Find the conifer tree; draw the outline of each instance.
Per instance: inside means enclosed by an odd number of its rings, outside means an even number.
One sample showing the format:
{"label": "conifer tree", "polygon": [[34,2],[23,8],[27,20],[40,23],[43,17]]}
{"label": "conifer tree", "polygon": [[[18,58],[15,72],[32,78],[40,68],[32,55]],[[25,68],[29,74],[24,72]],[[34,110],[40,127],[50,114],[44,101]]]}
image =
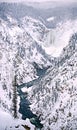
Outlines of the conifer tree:
{"label": "conifer tree", "polygon": [[13,111],[14,113],[13,114],[14,118],[17,118],[17,80],[16,82],[17,77],[16,74],[14,77],[13,84]]}

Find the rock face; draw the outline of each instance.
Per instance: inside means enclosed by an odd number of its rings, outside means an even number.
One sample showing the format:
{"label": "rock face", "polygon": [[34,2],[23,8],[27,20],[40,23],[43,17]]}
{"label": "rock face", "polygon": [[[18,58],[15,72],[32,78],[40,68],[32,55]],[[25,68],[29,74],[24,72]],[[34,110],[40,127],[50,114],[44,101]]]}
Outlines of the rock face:
{"label": "rock face", "polygon": [[71,38],[67,47],[65,47],[61,56],[59,59],[58,64],[52,69],[48,71],[48,72],[38,84],[32,87],[31,93],[28,95],[30,96],[29,99],[31,100],[32,104],[31,106],[32,110],[40,116],[40,118],[44,125],[44,130],[50,129],[55,130],[76,130],[77,128],[77,123],[76,125],[77,119],[77,108],[76,110],[77,104],[77,67],[77,34],[74,34]]}

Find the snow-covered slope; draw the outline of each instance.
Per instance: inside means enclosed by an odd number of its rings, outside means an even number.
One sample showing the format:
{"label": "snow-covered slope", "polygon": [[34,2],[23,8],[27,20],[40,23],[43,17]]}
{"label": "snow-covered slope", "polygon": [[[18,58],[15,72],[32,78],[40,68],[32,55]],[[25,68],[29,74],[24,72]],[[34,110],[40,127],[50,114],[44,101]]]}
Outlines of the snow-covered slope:
{"label": "snow-covered slope", "polygon": [[[35,35],[35,33],[31,35],[30,31],[30,27],[26,28],[26,26],[24,23],[25,27],[24,29],[23,26],[18,24],[17,20],[16,20],[9,16],[7,16],[8,21],[4,21],[3,19],[0,19],[0,93],[0,108],[3,109],[3,110],[11,113],[12,116],[13,112],[13,86],[14,76],[17,75],[17,83],[20,84],[26,82],[28,82],[34,79],[38,78],[37,71],[33,64],[35,63],[38,64],[39,68],[43,69],[43,67],[48,67],[51,63],[52,60],[51,59],[45,52],[42,48],[42,47],[39,42],[40,41],[39,38],[36,42]],[[39,25],[37,21],[37,24],[38,28],[43,28]],[[36,34],[38,35],[41,33],[37,31],[36,32]],[[44,31],[44,28],[41,30]],[[19,102],[18,100],[18,104],[19,106]],[[35,21],[34,24],[35,26]],[[35,29],[36,30],[36,26]],[[33,20],[34,22],[34,19]],[[23,22],[22,23],[23,25]],[[38,44],[37,42],[38,41]]]}
{"label": "snow-covered slope", "polygon": [[[27,130],[28,129],[33,130],[36,128],[30,123],[29,119],[24,120],[26,121],[19,119],[15,119],[9,114],[11,113],[4,112],[4,111],[0,109],[0,129],[3,130],[25,130],[26,129]],[[25,129],[24,128],[25,126]]]}
{"label": "snow-covered slope", "polygon": [[46,33],[48,30],[44,24],[40,21],[38,19],[34,19],[29,16],[27,16],[23,18],[22,23],[22,27],[25,28],[25,29],[31,36],[35,41],[40,43],[43,42],[44,42],[44,38],[46,35]]}
{"label": "snow-covered slope", "polygon": [[47,38],[44,43],[44,48],[47,53],[48,54],[52,55],[54,57],[59,57],[62,51],[62,49],[68,45],[70,38],[71,37],[73,33],[77,32],[77,20],[69,20],[65,21],[63,23],[63,21],[60,23],[58,23],[55,29],[51,29],[48,33]]}
{"label": "snow-covered slope", "polygon": [[69,42],[69,44],[65,49],[64,47],[63,53],[62,53],[58,63],[57,66],[50,70],[49,69],[49,73],[44,76],[39,83],[39,85],[33,86],[30,94],[28,95],[30,96],[29,98],[32,103],[31,107],[33,111],[39,115],[41,120],[44,125],[44,126],[43,130],[55,130],[76,130],[77,128],[77,107],[77,34],[74,34],[71,38]]}
{"label": "snow-covered slope", "polygon": [[[0,129],[3,130],[7,129],[10,130],[16,130],[14,129],[23,130],[25,126],[22,125],[27,125],[33,130],[34,130],[34,126],[31,125],[28,119],[26,121],[22,121],[21,116],[19,113],[19,108],[21,104],[30,104],[31,103],[25,103],[26,100],[24,99],[27,96],[23,93],[26,92],[29,100],[32,104],[31,104],[31,108],[34,113],[39,116],[44,126],[41,130],[76,130],[77,128],[76,122],[77,122],[77,113],[76,109],[77,105],[77,99],[76,101],[77,95],[76,91],[77,89],[77,71],[76,73],[77,65],[77,33],[76,35],[77,29],[77,20],[69,20],[61,22],[58,24],[56,24],[56,27],[52,29],[48,29],[44,24],[45,21],[42,20],[40,21],[41,18],[36,19],[30,16],[19,17],[18,15],[14,16],[13,12],[14,6],[9,14],[9,7],[6,14],[3,14],[6,12],[7,8],[1,13],[0,17],[0,116],[1,114],[0,122]],[[14,93],[14,79],[16,75],[16,81],[18,85],[19,89],[17,89],[21,92],[17,99],[17,111],[18,119],[13,119],[14,111],[13,105]],[[55,22],[56,17],[54,15],[48,16],[48,14],[46,20]],[[29,88],[24,88],[25,84],[28,84]],[[6,6],[5,2],[0,9]],[[10,8],[11,10],[11,5],[7,4]],[[26,111],[24,106],[22,110]],[[32,118],[31,121],[33,121],[36,119]],[[21,11],[21,15],[25,11]],[[25,118],[24,113],[22,117]],[[22,99],[25,101],[22,103]],[[25,8],[24,6],[24,10],[27,11]],[[21,6],[18,5],[20,9]],[[10,124],[8,123],[10,119]],[[2,123],[5,122],[5,125]],[[30,6],[28,9],[29,10]]]}

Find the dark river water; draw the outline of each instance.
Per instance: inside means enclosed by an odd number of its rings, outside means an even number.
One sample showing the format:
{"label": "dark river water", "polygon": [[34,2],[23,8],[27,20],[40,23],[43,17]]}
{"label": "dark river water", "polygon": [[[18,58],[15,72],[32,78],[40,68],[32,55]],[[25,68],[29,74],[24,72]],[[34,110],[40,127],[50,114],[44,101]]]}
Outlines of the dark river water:
{"label": "dark river water", "polygon": [[19,113],[23,114],[22,115],[22,119],[25,120],[27,119],[25,118],[29,118],[31,123],[36,126],[36,127],[41,129],[43,126],[40,122],[39,116],[38,118],[37,115],[34,114],[30,109],[30,103],[27,98],[27,93],[22,92],[21,89],[18,89],[18,94],[20,98],[19,111]]}
{"label": "dark river water", "polygon": [[23,114],[22,115],[22,119],[25,120],[27,118],[29,118],[31,123],[35,125],[37,128],[41,129],[43,126],[44,125],[40,123],[40,120],[38,116],[33,113],[30,109],[30,107],[31,103],[28,101],[27,97],[27,93],[22,92],[21,89],[21,88],[26,87],[28,88],[34,85],[35,84],[37,84],[45,73],[47,69],[48,68],[40,69],[38,67],[37,72],[38,78],[31,81],[27,83],[23,83],[23,84],[17,86],[18,94],[20,98],[20,104],[18,105],[20,105],[19,109],[19,113]]}

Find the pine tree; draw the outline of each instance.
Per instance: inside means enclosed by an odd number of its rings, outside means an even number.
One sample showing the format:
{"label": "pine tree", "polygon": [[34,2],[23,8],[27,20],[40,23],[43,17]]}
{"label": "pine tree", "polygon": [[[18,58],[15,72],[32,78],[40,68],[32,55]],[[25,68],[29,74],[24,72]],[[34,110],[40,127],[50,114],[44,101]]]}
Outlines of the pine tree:
{"label": "pine tree", "polygon": [[17,118],[17,86],[16,75],[14,76],[13,87],[13,111],[14,113],[13,114],[14,118]]}

